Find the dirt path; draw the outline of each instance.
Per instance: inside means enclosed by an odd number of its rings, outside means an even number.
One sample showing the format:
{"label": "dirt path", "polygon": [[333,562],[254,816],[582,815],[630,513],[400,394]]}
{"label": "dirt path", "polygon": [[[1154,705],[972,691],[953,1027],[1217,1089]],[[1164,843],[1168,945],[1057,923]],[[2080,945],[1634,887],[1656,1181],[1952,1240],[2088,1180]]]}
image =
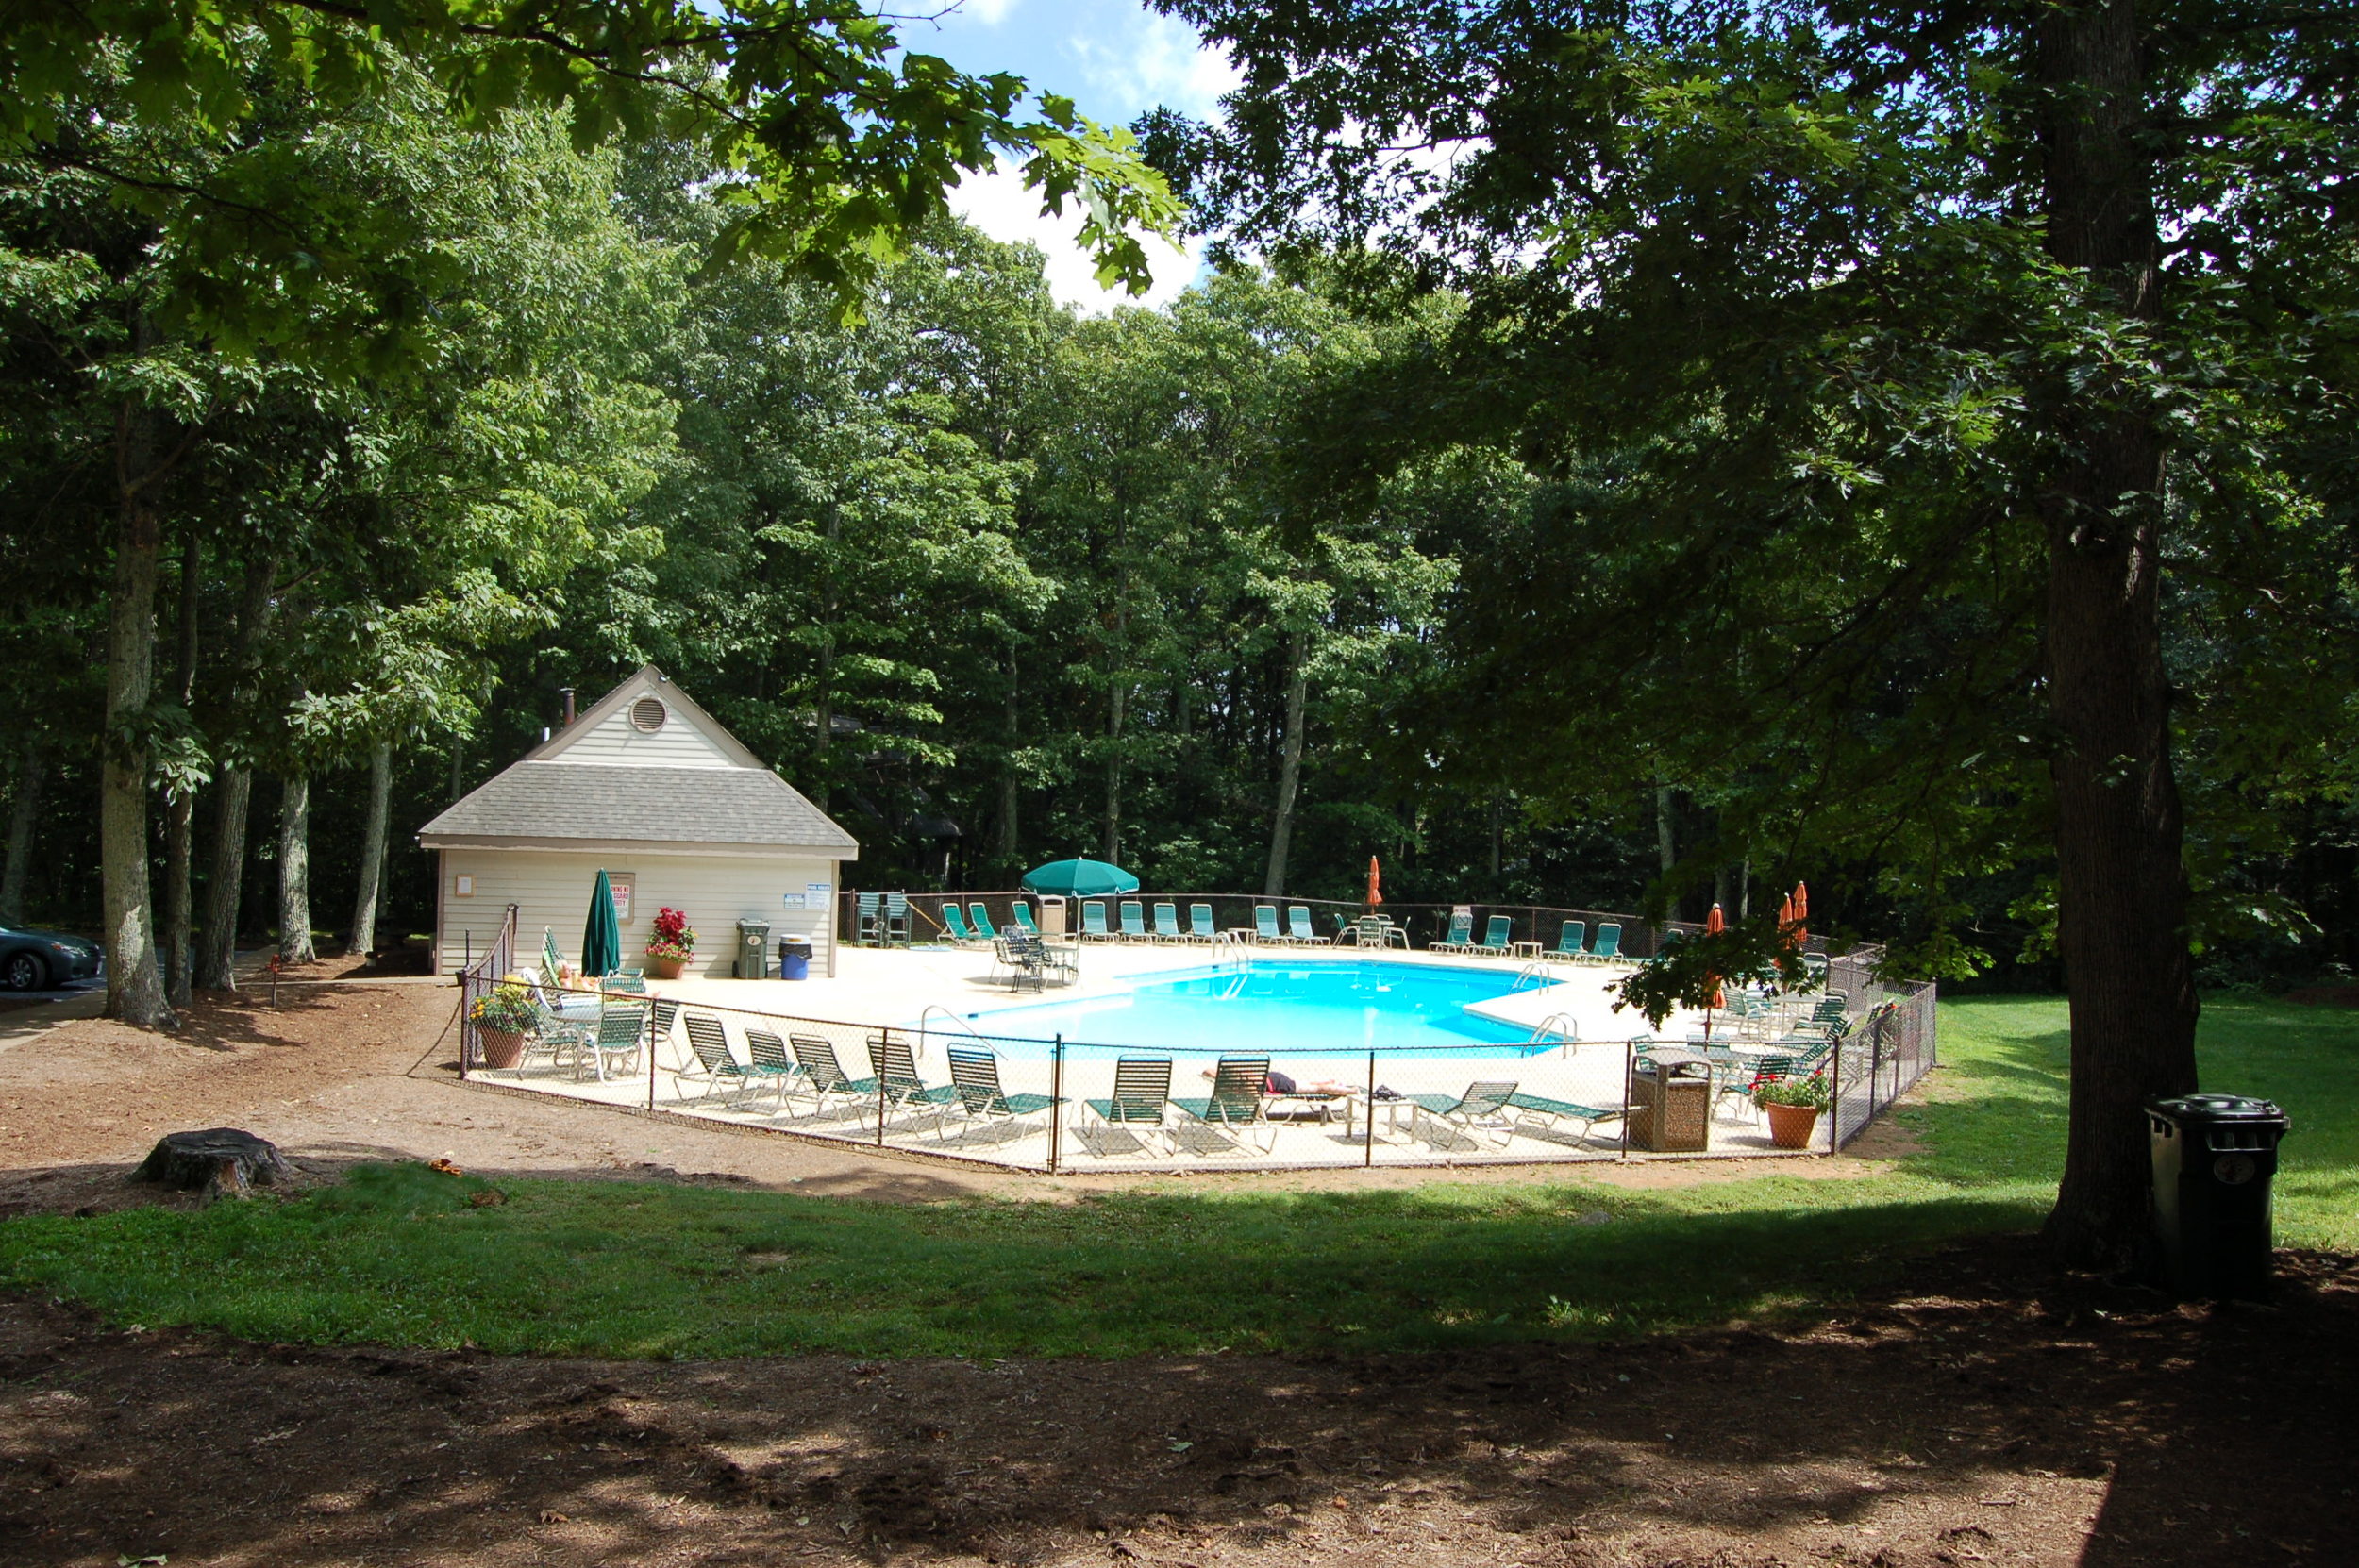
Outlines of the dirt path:
{"label": "dirt path", "polygon": [[1717,1333],[1679,1343],[1414,1357],[1028,1362],[792,1360],[652,1365],[252,1346],[203,1333],[109,1331],[72,1310],[0,1297],[0,1564],[104,1564],[164,1555],[176,1566],[878,1563],[1134,1564],[1183,1568],[1294,1562],[1596,1568],[1931,1568],[1946,1564],[2131,1565],[2349,1562],[2358,1421],[2359,1266],[2300,1258],[2275,1309],[2174,1309],[2151,1295],[2047,1278],[2023,1243],[2008,1241],[1926,1259],[1903,1291],[1810,1333]]}
{"label": "dirt path", "polygon": [[[805,1193],[924,1202],[979,1194],[1061,1202],[1087,1191],[1164,1181],[1251,1185],[1260,1191],[1586,1179],[1646,1187],[1745,1178],[1769,1168],[1764,1160],[1603,1166],[1352,1171],[1230,1176],[1123,1174],[1041,1178],[974,1165],[913,1159],[771,1134],[645,1117],[456,1079],[455,989],[423,980],[282,985],[276,1009],[263,990],[199,1001],[177,1037],[162,1037],[92,1018],[0,1035],[0,1213],[112,1207],[143,1199],[118,1180],[165,1131],[234,1124],[275,1142],[301,1165],[324,1174],[359,1159],[450,1158],[466,1169],[574,1177],[710,1175]],[[1780,1173],[1843,1180],[1883,1169],[1878,1158],[1776,1159]]]}

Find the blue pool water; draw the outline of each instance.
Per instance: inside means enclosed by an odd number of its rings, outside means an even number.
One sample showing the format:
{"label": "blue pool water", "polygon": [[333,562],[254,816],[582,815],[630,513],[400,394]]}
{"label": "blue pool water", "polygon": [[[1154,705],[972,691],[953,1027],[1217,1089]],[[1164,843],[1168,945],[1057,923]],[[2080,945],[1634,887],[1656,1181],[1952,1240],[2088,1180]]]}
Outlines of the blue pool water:
{"label": "blue pool water", "polygon": [[1285,1053],[1290,1056],[1461,1051],[1472,1046],[1527,1045],[1531,1031],[1464,1012],[1467,1004],[1495,999],[1514,990],[1515,976],[1495,969],[1475,969],[1381,962],[1255,960],[1243,968],[1192,970],[1146,978],[1125,993],[980,1010],[966,1015],[976,1029],[995,1036],[1147,1048]]}

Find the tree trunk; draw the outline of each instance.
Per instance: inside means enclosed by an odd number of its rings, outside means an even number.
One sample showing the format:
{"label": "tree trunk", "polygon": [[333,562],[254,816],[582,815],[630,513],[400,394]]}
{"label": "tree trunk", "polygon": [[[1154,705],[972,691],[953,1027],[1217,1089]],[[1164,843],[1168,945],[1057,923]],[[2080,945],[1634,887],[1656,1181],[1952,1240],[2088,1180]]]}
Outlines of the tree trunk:
{"label": "tree trunk", "polygon": [[372,746],[370,757],[370,784],[360,868],[360,885],[356,899],[349,952],[364,956],[374,951],[390,802],[391,768],[391,743],[380,740]]}
{"label": "tree trunk", "polygon": [[46,757],[42,740],[37,736],[25,742],[20,754],[18,780],[11,805],[7,840],[7,864],[0,872],[0,925],[21,925],[24,921],[24,903],[33,836],[38,822],[41,798],[46,776]]}
{"label": "tree trunk", "polygon": [[[241,909],[253,778],[250,767],[226,769],[219,780],[217,823],[209,879],[205,920],[197,946],[194,983],[198,988],[225,992],[235,991],[234,956]],[[251,698],[256,676],[255,653],[273,615],[276,558],[262,553],[248,560],[230,659],[233,674],[229,718],[224,728],[233,727]]]}
{"label": "tree trunk", "polygon": [[234,768],[224,772],[216,790],[218,810],[209,881],[205,922],[196,946],[195,987],[226,993],[236,989],[234,970],[235,940],[239,922],[253,776],[251,769]]}
{"label": "tree trunk", "polygon": [[999,856],[1012,878],[1023,869],[1020,846],[1020,783],[1015,758],[1021,744],[1019,665],[1013,647],[1008,649],[1008,682],[1006,705],[1006,755],[1001,771],[998,796],[998,817],[997,839]]}
{"label": "tree trunk", "polygon": [[[2077,1266],[2117,1267],[2127,1262],[2148,1225],[2149,1152],[2141,1102],[2196,1087],[2194,1035],[2199,1007],[2192,981],[2181,807],[2170,759],[2168,693],[2159,629],[2160,532],[2165,454],[2160,430],[2134,388],[2117,405],[2102,393],[2054,388],[2048,391],[2066,455],[2042,505],[2049,563],[2046,654],[2050,707],[2062,739],[2051,767],[2057,796],[2060,942],[2071,1010],[2071,1089],[2066,1169],[2046,1232],[2060,1259]],[[2150,155],[2143,149],[2142,43],[2133,0],[2047,11],[2037,36],[2046,108],[2042,134],[2049,254],[2061,264],[2085,273],[2093,294],[2132,322],[2158,312],[2159,259]]]}
{"label": "tree trunk", "polygon": [[1674,810],[1673,792],[1669,786],[1658,786],[1655,791],[1656,831],[1660,868],[1663,875],[1667,878],[1677,862],[1674,825]]}
{"label": "tree trunk", "polygon": [[1126,713],[1127,688],[1118,678],[1111,688],[1108,730],[1109,744],[1105,783],[1102,859],[1110,863],[1120,864],[1123,767],[1121,749]]}
{"label": "tree trunk", "polygon": [[[162,934],[165,990],[168,1002],[175,1008],[187,1007],[192,998],[192,953],[193,825],[196,789],[192,783],[173,789],[167,799],[165,879],[166,892]],[[192,711],[198,648],[201,558],[201,542],[192,526],[184,543],[178,584],[176,659],[174,690],[182,712]]]}
{"label": "tree trunk", "polygon": [[102,887],[108,985],[107,1015],[144,1028],[169,1028],[177,1024],[164,994],[155,944],[149,870],[147,709],[153,695],[154,615],[160,550],[160,522],[150,489],[160,474],[154,461],[150,415],[126,399],[119,406],[116,429],[117,512],[108,643],[108,676],[100,801]]}
{"label": "tree trunk", "polygon": [[279,844],[279,954],[283,964],[311,963],[318,957],[312,942],[309,889],[309,778],[299,773],[283,778]]}
{"label": "tree trunk", "polygon": [[1277,897],[1284,893],[1304,745],[1304,728],[1307,695],[1307,633],[1290,635],[1285,702],[1285,727],[1264,890],[1265,896]]}

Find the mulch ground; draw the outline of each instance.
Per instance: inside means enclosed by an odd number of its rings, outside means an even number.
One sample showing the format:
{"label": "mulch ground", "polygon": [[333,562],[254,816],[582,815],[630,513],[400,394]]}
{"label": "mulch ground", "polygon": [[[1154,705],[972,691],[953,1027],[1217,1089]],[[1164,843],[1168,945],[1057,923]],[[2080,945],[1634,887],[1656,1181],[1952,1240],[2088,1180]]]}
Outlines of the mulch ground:
{"label": "mulch ground", "polygon": [[2051,1275],[2027,1239],[2002,1239],[1923,1259],[1904,1289],[1803,1332],[1731,1329],[1666,1343],[1348,1358],[1207,1358],[1119,1362],[802,1359],[649,1364],[256,1345],[197,1331],[123,1331],[42,1300],[0,1298],[0,1564],[105,1564],[168,1556],[173,1564],[945,1562],[1220,1565],[1296,1561],[1656,1568],[1915,1568],[1970,1563],[2129,1565],[2351,1562],[2359,1429],[2359,1262],[2285,1254],[2280,1298],[2270,1307],[2175,1306],[2150,1293]]}

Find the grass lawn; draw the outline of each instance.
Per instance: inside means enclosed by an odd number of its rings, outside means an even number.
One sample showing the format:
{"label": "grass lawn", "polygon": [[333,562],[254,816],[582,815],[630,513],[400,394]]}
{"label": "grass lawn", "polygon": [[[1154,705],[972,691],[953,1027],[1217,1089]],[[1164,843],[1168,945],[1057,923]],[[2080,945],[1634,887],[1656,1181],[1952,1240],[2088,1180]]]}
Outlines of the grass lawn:
{"label": "grass lawn", "polygon": [[[1973,999],[1941,1009],[1943,1071],[1927,1079],[1927,1104],[1902,1114],[1923,1149],[1870,1180],[1816,1181],[1777,1176],[1640,1193],[1605,1185],[1571,1169],[1553,1183],[1312,1193],[1147,1188],[1071,1205],[965,1202],[913,1208],[668,1185],[501,1181],[505,1203],[474,1205],[493,1184],[405,1167],[364,1167],[347,1184],[296,1200],[0,1221],[0,1286],[39,1287],[86,1302],[125,1323],[206,1325],[253,1338],[653,1357],[793,1353],[1012,1355],[1408,1348],[1497,1340],[1624,1335],[1836,1303],[1909,1250],[1962,1234],[2035,1226],[2050,1194],[2063,1143],[2064,1006],[2056,1000]],[[2230,999],[2206,1006],[2201,1046],[2206,1085],[2276,1097],[2295,1119],[2277,1189],[2282,1243],[2359,1249],[2359,1014]]]}

